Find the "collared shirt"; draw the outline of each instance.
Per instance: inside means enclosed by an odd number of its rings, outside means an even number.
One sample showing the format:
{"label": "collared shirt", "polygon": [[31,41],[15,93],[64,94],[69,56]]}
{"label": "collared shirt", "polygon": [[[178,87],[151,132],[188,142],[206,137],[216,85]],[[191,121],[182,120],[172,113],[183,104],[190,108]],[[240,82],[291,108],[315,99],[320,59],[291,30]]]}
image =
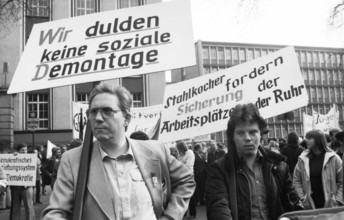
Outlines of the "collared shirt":
{"label": "collared shirt", "polygon": [[255,161],[253,166],[253,170],[252,170],[247,166],[245,162],[242,163],[243,171],[246,176],[248,180],[250,190],[251,206],[251,219],[254,220],[267,220],[269,219],[269,215],[267,201],[267,192],[263,176],[262,167],[262,163],[263,157],[259,151],[258,150],[256,161]]}
{"label": "collared shirt", "polygon": [[152,220],[156,220],[156,218],[150,194],[135,160],[130,144],[127,153],[126,153],[115,158],[110,157],[99,145],[100,152],[107,177],[113,193],[115,215],[117,220],[139,220],[143,219]]}

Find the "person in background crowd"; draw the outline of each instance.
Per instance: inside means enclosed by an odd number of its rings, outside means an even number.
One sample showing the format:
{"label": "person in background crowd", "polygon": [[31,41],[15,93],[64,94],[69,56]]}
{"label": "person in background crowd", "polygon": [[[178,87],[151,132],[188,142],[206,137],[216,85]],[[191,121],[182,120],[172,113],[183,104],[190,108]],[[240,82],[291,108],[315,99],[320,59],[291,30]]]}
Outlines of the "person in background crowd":
{"label": "person in background crowd", "polygon": [[276,153],[280,153],[280,150],[278,142],[277,142],[273,140],[272,139],[269,143],[269,150],[270,150]]}
{"label": "person in background crowd", "polygon": [[73,138],[75,139],[72,139],[69,145],[69,150],[73,149],[74,148],[79,147],[83,145],[83,141],[78,138]]}
{"label": "person in background crowd", "polygon": [[179,153],[177,148],[173,146],[172,146],[168,149],[170,149],[170,154],[176,158],[178,161],[179,159]]}
{"label": "person in background crowd", "polygon": [[194,170],[196,185],[196,189],[193,197],[194,197],[196,205],[199,201],[200,205],[205,205],[205,195],[204,190],[205,186],[206,174],[206,168],[207,164],[206,163],[204,154],[202,152],[202,145],[198,143],[194,147],[194,153],[195,157]]}
{"label": "person in background crowd", "polygon": [[53,191],[53,187],[56,180],[57,175],[56,174],[58,173],[54,173],[54,167],[56,167],[60,160],[61,156],[61,148],[59,147],[56,147],[52,148],[52,157],[47,159],[46,162],[47,163],[43,165],[41,169],[43,177],[44,176],[46,177],[44,178],[49,178],[50,182],[51,188]]}
{"label": "person in background crowd", "polygon": [[[33,187],[31,186],[11,186],[12,198],[11,216],[11,220],[20,220],[21,210],[21,203],[23,202],[25,209],[25,214],[26,220],[35,220],[35,214],[33,204]],[[17,146],[17,150],[19,154],[27,154],[28,150],[28,148],[27,144],[23,143],[22,143]]]}
{"label": "person in background crowd", "polygon": [[226,154],[227,152],[227,148],[221,143],[217,143],[217,148],[220,152],[221,150],[223,154]]}
{"label": "person in background crowd", "polygon": [[225,155],[225,152],[223,150],[219,150],[217,147],[217,145],[215,141],[211,141],[210,143],[210,147],[209,147],[207,160],[209,165],[216,160],[220,158]]}
{"label": "person in background crowd", "polygon": [[[193,152],[193,151],[188,149],[188,145],[185,142],[181,141],[176,144],[176,148],[178,149],[179,155],[179,161],[180,161],[188,167],[193,172],[194,172],[195,156]],[[194,198],[194,193],[190,200],[189,207],[189,216],[186,218],[191,219],[192,219],[196,217],[196,202]]]}
{"label": "person in background crowd", "polygon": [[328,145],[331,143],[331,139],[332,140],[330,135],[326,133],[325,134],[326,141]]}
{"label": "person in background crowd", "polygon": [[46,165],[47,161],[47,145],[43,145],[42,157],[41,164],[41,171],[42,187],[42,195],[46,195],[47,194],[46,191],[45,186],[47,185],[51,185],[51,180],[50,176],[46,176],[42,170],[42,168]]}
{"label": "person in background crowd", "polygon": [[340,132],[340,129],[336,128],[333,128],[329,130],[329,136],[330,134],[331,141],[327,146],[339,155],[341,159],[343,157],[343,153],[341,149],[340,148],[339,149],[340,145],[336,138],[335,139],[335,135],[339,132]]}
{"label": "person in background crowd", "polygon": [[343,205],[343,176],[342,161],[335,152],[327,147],[324,133],[319,130],[313,130],[306,133],[307,149],[300,155],[294,171],[293,183],[306,209],[312,209],[332,207]]}
{"label": "person in background crowd", "polygon": [[5,175],[1,166],[0,167],[0,195],[4,193],[5,193],[7,185],[8,184],[6,179],[5,176]]}
{"label": "person in background crowd", "polygon": [[[12,207],[11,206],[11,194],[10,187],[5,187],[9,184],[8,183],[6,180],[6,176],[4,175],[3,171],[4,170],[0,171],[2,177],[0,177],[0,185],[4,187],[4,189],[1,193],[0,191],[0,210],[1,210]],[[3,140],[0,140],[0,154],[3,154],[12,153],[12,150],[10,146],[10,141],[5,140],[1,139]],[[1,165],[0,168],[1,170]]]}
{"label": "person in background crowd", "polygon": [[281,154],[287,157],[287,163],[289,167],[290,174],[293,176],[293,172],[296,164],[298,160],[298,158],[305,149],[306,148],[302,148],[299,144],[299,138],[296,132],[291,132],[288,134],[287,141],[287,145],[283,148],[280,150]]}
{"label": "person in background crowd", "polygon": [[131,139],[140,140],[147,140],[151,139],[149,137],[145,132],[141,131],[137,131],[133,132],[130,136]]}
{"label": "person in background crowd", "polygon": [[57,145],[61,150],[61,157],[68,149],[66,144],[60,143],[61,144],[57,144]]}
{"label": "person in background crowd", "polygon": [[[192,170],[170,155],[169,149],[160,142],[151,140],[145,141],[134,140],[126,137],[126,131],[131,119],[130,110],[132,103],[132,94],[122,86],[113,86],[104,82],[96,85],[89,97],[89,106],[88,117],[92,132],[97,140],[94,142],[89,165],[89,176],[86,186],[82,214],[83,220],[128,219],[132,220],[151,219],[163,220],[182,219],[188,207],[189,201],[194,191],[195,184]],[[59,173],[52,192],[49,205],[42,213],[42,219],[71,219],[76,206],[75,201],[76,187],[80,169],[84,169],[86,167],[79,167],[83,148],[79,147],[68,151],[63,155],[59,169]]]}
{"label": "person in background crowd", "polygon": [[[222,220],[236,218],[241,220],[260,219],[265,219],[276,220],[282,214],[286,212],[302,209],[302,203],[293,186],[292,181],[284,156],[267,150],[260,145],[261,141],[261,135],[267,127],[266,121],[261,117],[255,104],[254,103],[236,105],[228,122],[227,133],[228,147],[231,151],[223,157],[211,164],[208,174],[206,185],[207,220]],[[229,184],[233,183],[231,177],[235,177],[234,185],[230,188]],[[229,194],[235,191],[237,195]],[[230,204],[234,200],[237,204]]]}
{"label": "person in background crowd", "polygon": [[36,177],[35,194],[35,203],[41,204],[41,184],[42,180],[41,176],[42,158],[43,145],[36,145],[36,146],[35,150],[34,150],[37,155],[37,162]]}

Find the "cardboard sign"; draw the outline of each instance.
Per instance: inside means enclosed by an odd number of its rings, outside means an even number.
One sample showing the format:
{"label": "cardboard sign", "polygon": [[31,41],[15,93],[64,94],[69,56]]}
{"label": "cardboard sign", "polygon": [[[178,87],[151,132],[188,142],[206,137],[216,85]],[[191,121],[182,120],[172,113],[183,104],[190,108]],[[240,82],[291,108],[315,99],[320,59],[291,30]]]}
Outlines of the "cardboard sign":
{"label": "cardboard sign", "polygon": [[16,154],[18,155],[10,154],[0,154],[0,164],[5,174],[7,182],[8,180],[8,185],[17,186],[35,186],[36,182],[37,154]]}
{"label": "cardboard sign", "polygon": [[130,136],[130,134],[136,131],[141,131],[145,133],[149,136],[150,139],[158,139],[159,130],[161,113],[162,105],[155,105],[157,106],[153,106],[141,108],[132,108],[131,110],[131,114],[132,116],[126,133]]}
{"label": "cardboard sign", "polygon": [[308,104],[308,97],[303,79],[297,59],[296,54],[293,47],[288,47],[276,52],[252,61],[227,69],[182,82],[166,86],[160,128],[159,140],[168,142],[220,131],[226,130],[231,111],[237,104],[250,102],[255,103],[264,118],[269,118],[304,106]]}
{"label": "cardboard sign", "polygon": [[48,22],[34,25],[27,44],[21,58],[8,91],[8,94],[74,84],[124,77],[196,65],[190,9],[190,2],[186,0],[178,0],[124,9],[109,11]]}

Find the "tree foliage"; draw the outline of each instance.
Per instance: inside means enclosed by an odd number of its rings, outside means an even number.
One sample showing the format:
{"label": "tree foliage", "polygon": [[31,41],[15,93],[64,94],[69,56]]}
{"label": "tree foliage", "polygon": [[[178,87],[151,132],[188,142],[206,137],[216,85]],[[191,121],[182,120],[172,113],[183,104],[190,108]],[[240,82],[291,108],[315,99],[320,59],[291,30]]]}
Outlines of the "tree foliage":
{"label": "tree foliage", "polygon": [[344,0],[342,0],[342,2],[335,5],[333,9],[331,11],[329,21],[330,26],[334,28],[342,28],[344,24],[344,5]]}
{"label": "tree foliage", "polygon": [[0,0],[0,31],[1,35],[3,35],[9,32],[11,26],[15,25],[21,19],[22,19],[24,9],[26,8],[27,4],[25,0]]}

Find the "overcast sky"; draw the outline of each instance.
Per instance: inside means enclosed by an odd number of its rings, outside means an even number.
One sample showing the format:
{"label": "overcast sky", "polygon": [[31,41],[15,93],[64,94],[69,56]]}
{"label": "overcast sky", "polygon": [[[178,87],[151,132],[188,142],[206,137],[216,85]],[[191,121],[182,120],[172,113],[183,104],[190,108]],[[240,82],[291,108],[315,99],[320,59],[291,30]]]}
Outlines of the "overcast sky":
{"label": "overcast sky", "polygon": [[[339,0],[246,0],[240,8],[238,4],[239,0],[191,0],[191,9],[194,31],[194,40],[248,43],[257,43],[302,46],[344,47],[344,31],[338,29],[334,30],[329,27],[328,22],[330,11]],[[254,3],[254,7],[249,7]]]}

